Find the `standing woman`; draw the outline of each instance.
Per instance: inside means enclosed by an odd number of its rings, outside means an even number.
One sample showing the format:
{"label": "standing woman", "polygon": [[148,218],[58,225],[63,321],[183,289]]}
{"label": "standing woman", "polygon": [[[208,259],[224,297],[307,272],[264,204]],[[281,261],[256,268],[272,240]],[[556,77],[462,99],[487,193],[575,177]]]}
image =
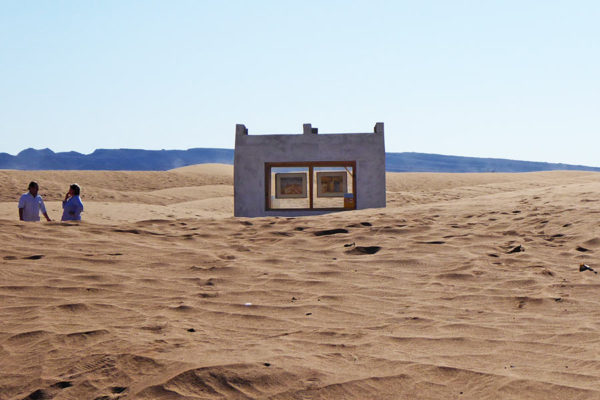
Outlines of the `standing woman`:
{"label": "standing woman", "polygon": [[65,198],[62,203],[63,210],[62,221],[77,220],[81,220],[81,215],[80,215],[84,208],[80,198],[80,188],[78,184],[71,184],[68,192],[65,196]]}

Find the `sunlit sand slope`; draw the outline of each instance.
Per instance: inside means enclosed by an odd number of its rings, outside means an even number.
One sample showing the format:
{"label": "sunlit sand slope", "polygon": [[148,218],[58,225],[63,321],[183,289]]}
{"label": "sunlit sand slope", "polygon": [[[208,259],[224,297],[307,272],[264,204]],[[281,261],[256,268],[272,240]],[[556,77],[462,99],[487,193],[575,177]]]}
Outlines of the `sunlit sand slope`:
{"label": "sunlit sand slope", "polygon": [[165,172],[99,171],[14,171],[0,170],[0,218],[11,219],[18,217],[17,202],[20,195],[27,191],[28,183],[32,180],[38,181],[50,218],[60,220],[62,213],[61,202],[71,183],[78,183],[82,188],[82,198],[86,207],[82,218],[88,222],[107,223],[142,220],[152,218],[183,218],[213,216],[230,216],[233,212],[233,167],[229,165],[215,164],[203,164],[180,168]]}
{"label": "sunlit sand slope", "polygon": [[[525,174],[388,174],[388,208],[332,214],[318,217],[241,219],[232,217],[232,173],[213,165],[211,170],[196,166],[173,171],[152,173],[100,172],[35,172],[0,171],[2,200],[0,282],[0,399],[584,399],[600,399],[600,276],[589,270],[580,272],[580,262],[600,271],[600,174],[580,172],[560,172]],[[86,208],[83,223],[23,223],[16,221],[16,198],[33,177],[38,180],[50,202],[56,202],[70,181],[82,183]]]}

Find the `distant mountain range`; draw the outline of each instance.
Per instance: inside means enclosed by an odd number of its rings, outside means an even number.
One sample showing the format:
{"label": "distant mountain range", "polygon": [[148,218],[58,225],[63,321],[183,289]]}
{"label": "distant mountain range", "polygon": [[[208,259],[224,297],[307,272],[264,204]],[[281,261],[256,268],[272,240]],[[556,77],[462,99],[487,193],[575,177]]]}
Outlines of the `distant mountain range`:
{"label": "distant mountain range", "polygon": [[[60,152],[56,153],[49,149],[36,150],[29,148],[14,156],[6,153],[0,153],[0,169],[40,170],[166,170],[201,163],[216,163],[233,164],[234,151],[230,149],[198,148],[183,150],[96,149],[92,154],[83,154],[76,152]],[[466,157],[419,153],[386,153],[386,170],[390,172],[525,172],[559,170],[579,170],[600,172],[600,168],[576,165],[522,161],[503,159]]]}

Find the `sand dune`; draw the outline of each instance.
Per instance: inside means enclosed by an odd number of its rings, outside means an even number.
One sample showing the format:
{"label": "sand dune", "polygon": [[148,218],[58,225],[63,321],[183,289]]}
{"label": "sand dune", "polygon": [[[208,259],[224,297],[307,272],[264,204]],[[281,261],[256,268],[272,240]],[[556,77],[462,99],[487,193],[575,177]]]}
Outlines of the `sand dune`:
{"label": "sand dune", "polygon": [[[211,164],[204,164],[180,168],[165,172],[97,171],[0,171],[0,219],[14,219],[18,214],[15,199],[25,192],[29,181],[36,180],[40,185],[40,193],[45,201],[50,218],[61,220],[61,202],[71,183],[78,182],[82,187],[82,198],[85,202],[85,221],[95,223],[113,223],[117,221],[136,221],[154,218],[190,218],[210,216],[230,216],[233,212],[233,169],[231,165]],[[188,203],[201,201],[198,208]]]}
{"label": "sand dune", "polygon": [[[297,218],[233,218],[232,167],[214,165],[187,167],[166,172],[0,171],[0,242],[0,399],[540,399],[600,399],[599,274],[579,270],[580,262],[600,270],[595,254],[600,250],[600,174],[584,172],[553,172],[522,174],[388,174],[388,208]],[[86,210],[83,223],[18,223],[16,200],[31,179],[38,180],[52,217],[59,218],[59,200],[72,180],[81,183]]]}

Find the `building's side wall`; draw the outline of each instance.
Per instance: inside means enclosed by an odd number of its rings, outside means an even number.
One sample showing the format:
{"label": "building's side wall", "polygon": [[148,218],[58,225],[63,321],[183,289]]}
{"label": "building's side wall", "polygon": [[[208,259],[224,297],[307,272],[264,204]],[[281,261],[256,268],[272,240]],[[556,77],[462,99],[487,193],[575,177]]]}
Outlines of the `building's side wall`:
{"label": "building's side wall", "polygon": [[266,162],[344,161],[357,161],[357,209],[385,207],[386,203],[385,184],[385,149],[383,132],[359,134],[310,134],[288,135],[250,135],[238,128],[236,135],[234,166],[234,216],[249,217],[286,215],[310,215],[318,212],[312,211],[265,211],[265,175],[264,166]]}

